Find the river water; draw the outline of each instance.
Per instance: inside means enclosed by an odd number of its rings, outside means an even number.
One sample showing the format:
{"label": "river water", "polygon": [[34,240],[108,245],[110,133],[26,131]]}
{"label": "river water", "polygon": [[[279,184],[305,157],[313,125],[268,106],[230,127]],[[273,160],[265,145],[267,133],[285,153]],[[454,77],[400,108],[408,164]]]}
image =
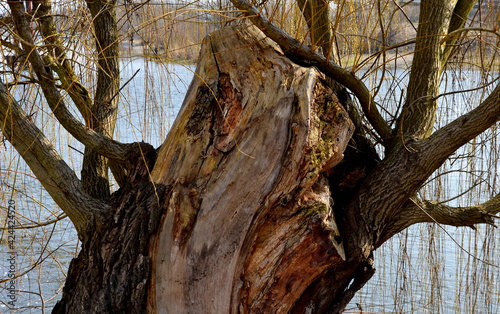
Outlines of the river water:
{"label": "river water", "polygon": [[[489,226],[478,226],[477,230],[421,224],[409,228],[389,241],[375,252],[376,274],[347,307],[347,313],[500,313],[499,258],[498,241],[500,234]],[[79,243],[72,224],[67,218],[42,226],[45,222],[57,219],[63,214],[41,188],[39,183],[30,176],[30,170],[6,142],[0,149],[1,221],[3,228],[0,249],[0,279],[8,279],[14,255],[15,259],[14,273],[20,276],[13,282],[2,283],[0,290],[0,312],[37,313],[49,312],[61,296],[61,292],[69,262],[78,253]],[[144,59],[126,59],[122,62],[124,83],[135,74],[135,78],[123,88],[117,121],[116,138],[122,142],[145,141],[157,147],[165,137],[181,105],[194,70],[192,65],[166,64]],[[471,185],[477,184],[473,192],[452,200],[447,204],[459,206],[486,199],[491,192],[484,186],[495,185],[498,172],[495,144],[485,144],[488,139],[496,134],[495,128],[457,153],[420,194],[424,197],[443,200],[461,194]],[[64,133],[48,112],[37,112],[36,119],[44,125],[43,132],[59,135],[52,143],[73,169],[79,175],[83,146]],[[478,93],[463,96],[454,95],[441,100],[440,115],[446,117],[437,122],[437,127],[469,109]],[[484,79],[471,72],[457,72],[446,79],[443,90],[463,88],[463,84],[476,86]],[[401,92],[391,79],[382,88],[383,96],[378,98],[382,104],[390,99],[397,102]],[[406,79],[406,72],[397,69],[393,74],[401,85]],[[470,153],[478,157],[472,165],[462,157]],[[7,229],[8,225],[37,226],[29,229]],[[9,230],[16,237],[10,248],[8,240]],[[14,218],[6,217],[9,206]],[[13,284],[15,294],[9,290],[9,283]],[[32,101],[39,97],[33,92]],[[13,305],[18,310],[8,310]]]}

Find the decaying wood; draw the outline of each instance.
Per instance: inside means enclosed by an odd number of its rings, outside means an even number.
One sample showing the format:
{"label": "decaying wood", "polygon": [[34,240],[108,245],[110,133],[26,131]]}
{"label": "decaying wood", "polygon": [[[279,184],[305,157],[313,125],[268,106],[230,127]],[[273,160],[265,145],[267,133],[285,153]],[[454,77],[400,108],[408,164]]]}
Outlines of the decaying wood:
{"label": "decaying wood", "polygon": [[298,63],[304,66],[314,66],[331,78],[342,84],[355,94],[368,120],[383,141],[390,137],[391,129],[379,112],[373,97],[365,84],[351,72],[335,64],[322,55],[318,54],[310,48],[288,34],[280,28],[273,24],[262,14],[259,9],[252,5],[247,0],[231,0],[232,3],[239,9],[245,12],[249,20],[258,27],[270,38],[277,43],[288,57]]}
{"label": "decaying wood", "polygon": [[168,312],[219,313],[278,310],[285,312],[291,309],[298,298],[313,280],[327,269],[343,262],[343,246],[330,209],[332,205],[326,174],[339,162],[353,129],[347,114],[326,86],[323,77],[315,69],[298,66],[285,57],[277,46],[253,26],[243,25],[214,33],[203,46],[197,72],[177,119],[161,150],[152,175],[154,181],[173,189],[157,241],[155,272],[156,306]]}
{"label": "decaying wood", "polygon": [[[9,2],[24,51],[31,51],[28,58],[54,116],[75,138],[94,151],[116,163],[121,189],[109,198],[107,194],[85,192],[82,183],[13,98],[6,85],[0,82],[0,121],[3,133],[20,153],[54,199],[75,224],[82,242],[81,255],[71,264],[63,297],[54,312],[142,312],[146,309],[162,313],[341,312],[354,294],[374,275],[372,252],[389,238],[411,224],[432,220],[457,226],[492,222],[491,215],[500,211],[499,196],[482,205],[459,209],[413,198],[421,185],[455,150],[497,122],[500,117],[500,85],[479,106],[430,135],[434,109],[420,106],[406,112],[408,121],[400,128],[407,136],[402,144],[377,110],[369,90],[355,75],[334,64],[274,26],[245,1],[232,0],[259,28],[242,24],[218,31],[204,41],[196,74],[180,112],[159,153],[146,143],[123,144],[111,139],[107,133],[88,129],[69,111],[51,71],[61,71],[61,66],[51,68],[35,46],[20,2]],[[385,158],[379,161],[372,145],[360,129],[346,151],[355,127],[318,69],[349,88],[358,99],[366,117],[386,148]],[[436,78],[448,56],[436,59],[442,47],[432,44],[431,58],[420,52],[422,68],[430,59],[435,60],[426,76],[430,80],[409,100],[436,95]],[[435,11],[440,30],[456,28],[446,18],[453,11],[450,5],[445,11]],[[72,98],[76,105],[83,108],[91,102],[84,91],[78,88],[84,98]],[[432,27],[421,37],[440,44],[436,31]],[[79,84],[70,77],[71,70],[61,86],[68,91]],[[454,10],[464,16],[468,7]],[[418,116],[420,123],[410,124]]]}
{"label": "decaying wood", "polygon": [[[347,265],[342,239],[331,210],[332,202],[327,175],[342,158],[342,154],[354,129],[347,115],[316,70],[298,66],[282,55],[280,49],[253,27],[241,25],[216,32],[204,45],[198,69],[180,113],[171,132],[157,155],[151,147],[142,144],[144,155],[133,157],[129,162],[136,165],[124,186],[112,196],[111,210],[88,222],[83,231],[82,249],[78,257],[71,264],[62,299],[54,309],[54,313],[110,312],[118,313],[141,312],[147,308],[150,312],[201,313],[291,311],[306,289],[329,269]],[[351,270],[342,274],[346,282],[359,265],[348,265]]]}

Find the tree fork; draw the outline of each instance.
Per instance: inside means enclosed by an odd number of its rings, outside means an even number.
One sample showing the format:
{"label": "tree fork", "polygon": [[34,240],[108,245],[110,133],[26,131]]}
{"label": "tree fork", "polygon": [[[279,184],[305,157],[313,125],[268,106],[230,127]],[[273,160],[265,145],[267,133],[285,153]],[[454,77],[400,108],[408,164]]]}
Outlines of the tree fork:
{"label": "tree fork", "polygon": [[[71,264],[63,298],[54,309],[54,313],[71,312],[117,312],[162,309],[175,312],[223,312],[280,310],[289,311],[309,286],[331,268],[342,273],[343,287],[347,287],[360,262],[354,263],[343,247],[342,240],[331,209],[333,205],[326,175],[342,158],[342,154],[354,130],[352,123],[322,76],[314,69],[297,66],[284,57],[277,46],[253,26],[240,25],[215,33],[202,49],[202,58],[176,122],[162,146],[150,177],[147,165],[139,166],[126,185],[112,196],[114,210],[101,222],[90,222],[79,257]],[[155,152],[151,149],[148,161],[154,160]],[[351,263],[343,262],[347,255]]]}
{"label": "tree fork", "polygon": [[[498,196],[483,204],[467,208],[455,208],[414,198],[416,189],[457,149],[496,123],[500,117],[500,86],[496,87],[480,105],[427,137],[433,110],[414,109],[413,116],[423,117],[418,129],[405,145],[389,146],[390,128],[379,112],[368,89],[356,76],[316,53],[272,24],[244,0],[232,0],[257,26],[240,25],[214,33],[203,46],[197,72],[173,128],[158,152],[144,143],[123,144],[109,138],[107,133],[85,128],[67,107],[40,47],[35,47],[21,2],[9,2],[22,45],[50,108],[62,126],[88,149],[117,162],[121,189],[112,196],[95,198],[85,193],[82,183],[17,102],[7,86],[0,82],[0,111],[2,131],[22,156],[56,202],[73,221],[83,244],[81,253],[71,266],[63,297],[55,312],[142,312],[146,309],[173,312],[301,312],[313,309],[318,312],[340,312],[373,273],[373,251],[386,240],[411,224],[429,220],[460,226],[475,223],[492,223],[492,216],[500,210]],[[364,123],[353,124],[318,69],[349,88],[358,98],[369,122],[389,151],[381,162],[361,129],[353,137],[353,129]],[[453,11],[461,18],[469,9],[450,8],[435,12],[440,29],[456,28],[446,20]],[[441,71],[447,58],[446,53],[438,59],[438,47],[432,45],[431,59],[420,50],[422,70],[432,58],[433,69]],[[420,37],[446,47],[445,42],[430,34],[445,35],[429,24]],[[423,78],[427,84],[417,99],[432,97],[437,82]],[[423,6],[434,9],[432,1],[422,1]],[[353,148],[346,151],[346,145],[352,136]],[[433,70],[424,77],[437,78]]]}

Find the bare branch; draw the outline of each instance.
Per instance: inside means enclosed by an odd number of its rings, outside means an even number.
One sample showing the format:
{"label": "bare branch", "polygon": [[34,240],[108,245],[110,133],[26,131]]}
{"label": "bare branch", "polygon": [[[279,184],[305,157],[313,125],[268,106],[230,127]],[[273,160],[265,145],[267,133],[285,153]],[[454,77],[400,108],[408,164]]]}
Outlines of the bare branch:
{"label": "bare branch", "polygon": [[[456,5],[453,12],[448,29],[447,37],[456,31],[464,27],[466,21],[468,16],[472,10],[474,6],[479,0],[459,0]],[[456,49],[455,44],[459,37],[455,37],[446,43],[442,59],[443,66],[446,64],[452,54]]]}
{"label": "bare branch", "polygon": [[418,144],[419,156],[423,163],[430,167],[436,169],[452,154],[459,148],[498,122],[500,118],[500,84],[493,91],[479,106],[465,114],[433,133],[430,137]]}
{"label": "bare branch", "polygon": [[94,214],[100,214],[108,210],[108,205],[94,199],[82,192],[80,180],[73,171],[58,154],[43,134],[38,128],[22,110],[16,101],[12,98],[5,85],[0,80],[0,125],[5,136],[20,154],[54,200],[70,218],[80,234],[83,230],[89,218]]}
{"label": "bare branch", "polygon": [[[115,127],[119,96],[120,73],[118,57],[119,53],[118,31],[116,19],[116,10],[115,8],[116,0],[90,0],[86,2],[92,16],[92,22],[98,66],[97,77],[97,85],[95,95],[94,103],[91,108],[91,112],[89,124],[90,128],[109,137],[113,137]],[[97,197],[109,197],[108,160],[89,147],[85,147],[85,151],[82,168],[82,180],[84,188],[90,195]],[[120,167],[118,166],[110,168],[113,170]]]}
{"label": "bare branch", "polygon": [[421,222],[436,222],[442,224],[456,226],[467,226],[471,227],[475,224],[482,224],[482,223],[494,225],[493,216],[500,211],[500,194],[485,203],[468,207],[454,207],[436,202],[424,200],[419,204],[415,205],[420,212],[419,217],[420,215]]}
{"label": "bare branch", "polygon": [[396,127],[396,130],[401,130],[401,135],[405,141],[410,139],[415,140],[420,140],[426,138],[432,133],[435,120],[435,116],[437,104],[434,98],[438,93],[441,74],[443,69],[442,62],[443,45],[440,43],[441,37],[447,34],[451,15],[454,8],[453,3],[445,0],[422,0],[420,4],[420,17],[415,48],[415,52],[411,68],[411,73],[407,89],[407,98]]}
{"label": "bare branch", "polygon": [[27,21],[24,15],[22,3],[17,2],[9,2],[16,27],[18,33],[22,39],[23,49],[28,52],[28,58],[36,74],[43,92],[48,104],[55,116],[64,128],[79,141],[96,152],[111,159],[120,164],[126,164],[129,160],[131,151],[137,149],[137,144],[124,144],[111,139],[103,134],[98,133],[94,130],[88,129],[72,115],[66,106],[63,98],[56,86],[50,70],[44,63],[33,42]]}
{"label": "bare branch", "polygon": [[329,61],[323,56],[311,50],[311,48],[299,42],[281,29],[272,24],[259,10],[252,6],[245,0],[230,0],[238,9],[245,11],[249,19],[267,36],[277,43],[281,48],[286,56],[299,65],[309,67],[314,66],[326,75],[339,82],[353,92],[358,99],[368,120],[379,135],[384,141],[390,136],[391,130],[387,123],[380,114],[377,108],[374,100],[366,85],[352,73],[340,67]]}
{"label": "bare branch", "polygon": [[408,200],[403,206],[398,216],[394,220],[394,224],[391,224],[391,228],[386,229],[385,238],[389,238],[395,234],[414,224],[426,222],[437,223],[444,225],[474,227],[475,224],[487,224],[495,226],[493,218],[500,218],[494,215],[500,212],[500,194],[494,197],[490,200],[484,203],[478,205],[465,207],[455,207],[432,201],[426,200],[421,200],[415,197]]}
{"label": "bare branch", "polygon": [[62,84],[62,88],[66,90],[79,111],[82,115],[86,123],[88,123],[90,118],[90,109],[92,106],[92,100],[88,91],[79,81],[66,55],[66,51],[63,47],[63,45],[59,35],[56,30],[51,12],[51,0],[42,0],[36,11],[36,16],[40,18],[41,31],[45,42],[50,48],[51,56],[46,57],[45,63],[51,66],[52,70],[56,72]]}
{"label": "bare branch", "polygon": [[329,0],[298,0],[299,8],[305,18],[311,34],[311,40],[313,47],[316,46],[322,47],[324,56],[328,59],[336,63],[338,59],[337,53],[333,46],[333,35],[330,17],[330,13]]}
{"label": "bare branch", "polygon": [[[448,60],[451,55],[452,50],[456,48],[457,46],[453,44],[458,40],[458,38],[462,37],[462,33],[466,33],[470,31],[485,32],[493,34],[499,38],[500,40],[500,32],[499,32],[495,29],[490,29],[479,27],[472,27],[468,28],[460,28],[455,30],[451,32],[441,40],[441,44],[446,42],[447,46],[445,52],[445,53],[449,53],[442,58],[445,58],[444,61],[448,61]],[[443,65],[444,67],[444,62]]]}
{"label": "bare branch", "polygon": [[[415,211],[411,212],[407,210],[407,203],[414,193],[435,169],[441,166],[444,161],[459,148],[500,120],[500,85],[498,85],[485,101],[476,108],[440,129],[423,141],[412,143],[411,147],[414,152],[400,151],[391,153],[384,161],[378,169],[371,174],[373,181],[371,183],[383,188],[373,190],[371,196],[378,199],[377,205],[388,207],[383,212],[377,212],[376,220],[377,224],[388,219],[391,223],[384,223],[384,228],[379,245],[396,233],[417,222],[429,221]],[[468,225],[481,222],[487,222],[485,217],[479,215],[478,209],[473,208],[465,210],[471,218]],[[494,201],[478,208],[490,214],[498,212],[498,196]],[[458,218],[447,218],[450,225],[452,221],[461,222]],[[399,195],[397,201],[394,196],[388,198],[386,194]],[[410,167],[396,167],[397,164],[406,164]],[[445,206],[440,208],[447,208],[445,204],[435,204],[436,209],[438,205]],[[367,210],[379,211],[378,207]],[[463,217],[465,213],[460,213],[459,217]],[[475,210],[476,214],[472,215]],[[445,223],[440,220],[438,222]]]}

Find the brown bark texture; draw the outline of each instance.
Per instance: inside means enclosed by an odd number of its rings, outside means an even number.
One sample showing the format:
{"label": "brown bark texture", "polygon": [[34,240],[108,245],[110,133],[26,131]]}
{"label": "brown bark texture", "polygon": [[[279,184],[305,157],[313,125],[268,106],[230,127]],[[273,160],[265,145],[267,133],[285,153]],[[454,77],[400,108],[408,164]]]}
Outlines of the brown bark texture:
{"label": "brown bark texture", "polygon": [[[340,162],[354,128],[346,113],[317,70],[296,65],[283,55],[280,49],[254,26],[242,25],[215,32],[204,44],[197,72],[177,119],[160,152],[152,175],[153,181],[172,188],[172,193],[167,202],[167,211],[158,234],[154,269],[155,305],[167,313],[289,312],[306,289],[330,268],[345,268],[343,243],[332,212],[333,204],[327,178],[333,167]],[[349,279],[359,263],[349,264]]]}
{"label": "brown bark texture", "polygon": [[[317,9],[303,3],[304,14],[326,56],[317,53],[275,26],[245,1],[231,0],[256,26],[242,23],[216,31],[204,41],[195,75],[177,118],[162,146],[156,150],[146,143],[123,144],[111,139],[113,126],[105,130],[98,124],[113,118],[118,80],[117,55],[109,45],[99,47],[101,87],[92,103],[87,92],[78,83],[67,64],[46,66],[50,58],[57,59],[59,55],[46,56],[36,49],[20,2],[12,2],[13,21],[37,78],[51,111],[65,129],[83,144],[101,166],[91,166],[94,175],[83,174],[81,182],[10,94],[6,85],[0,81],[0,119],[3,133],[20,153],[55,201],[71,218],[82,242],[82,250],[70,267],[62,299],[54,309],[55,313],[258,313],[339,313],[373,274],[372,252],[393,235],[414,223],[430,221],[460,226],[492,222],[492,215],[500,211],[499,196],[481,205],[458,209],[416,198],[415,193],[425,181],[454,151],[500,120],[500,86],[496,87],[480,105],[432,134],[438,81],[449,54],[447,45],[439,41],[442,32],[459,27],[449,22],[453,9],[452,4],[428,11],[435,25],[422,26],[418,35],[430,43],[418,42],[415,63],[426,67],[413,72],[409,83],[412,90],[393,131],[383,119],[367,87],[354,74],[334,64],[326,51],[329,31],[313,20]],[[380,161],[366,132],[343,84],[357,97],[365,116],[386,150],[384,159]],[[90,188],[95,177],[107,178],[106,157],[115,174],[121,172],[118,191],[108,197],[107,182],[95,191]],[[67,90],[83,116],[89,110],[97,119],[84,125],[71,114],[61,94],[60,88]],[[88,1],[93,17],[114,26],[114,13],[91,8],[96,2]],[[53,34],[47,8],[39,12],[44,18],[44,33]],[[115,41],[98,32],[96,44]],[[56,86],[52,71],[60,74],[61,87]],[[434,8],[431,0],[421,3]],[[323,7],[328,2],[314,1]]]}
{"label": "brown bark texture", "polygon": [[[161,313],[225,313],[248,312],[302,312],[304,308],[329,309],[333,300],[341,301],[353,276],[366,268],[362,262],[344,262],[349,253],[344,251],[343,240],[335,221],[328,176],[343,157],[343,153],[354,130],[352,122],[321,74],[315,69],[298,66],[283,55],[279,47],[261,33],[256,27],[243,24],[215,32],[204,43],[195,77],[173,128],[158,153],[150,149],[148,157],[149,168],[139,160],[135,176],[112,197],[113,214],[99,216],[89,223],[79,256],[71,264],[63,298],[53,311],[57,313],[155,311]],[[331,271],[338,277],[328,301],[320,306],[312,295],[317,291],[311,285]],[[307,302],[300,298],[307,292]]]}
{"label": "brown bark texture", "polygon": [[[86,125],[97,132],[104,134],[112,138],[114,132],[119,96],[120,75],[119,62],[118,58],[119,54],[118,27],[117,28],[115,1],[92,0],[86,2],[93,18],[93,29],[95,38],[98,63],[97,83],[94,100],[94,104],[88,109],[90,113],[86,118]],[[83,187],[89,195],[100,198],[109,196],[108,159],[89,147],[85,148],[83,165],[81,174]]]}
{"label": "brown bark texture", "polygon": [[156,151],[150,146],[143,150],[144,155],[135,159],[137,166],[128,183],[113,195],[109,205],[113,210],[104,215],[95,215],[87,222],[87,228],[83,233],[81,250],[77,258],[73,259],[69,268],[66,282],[63,291],[63,296],[53,309],[53,313],[144,313],[146,306],[148,285],[151,274],[152,260],[150,239],[152,234],[157,231],[164,207],[163,202],[169,190],[165,187],[149,181],[147,168],[152,166],[156,157]]}

